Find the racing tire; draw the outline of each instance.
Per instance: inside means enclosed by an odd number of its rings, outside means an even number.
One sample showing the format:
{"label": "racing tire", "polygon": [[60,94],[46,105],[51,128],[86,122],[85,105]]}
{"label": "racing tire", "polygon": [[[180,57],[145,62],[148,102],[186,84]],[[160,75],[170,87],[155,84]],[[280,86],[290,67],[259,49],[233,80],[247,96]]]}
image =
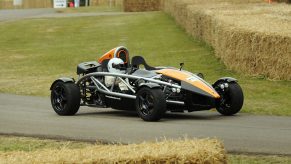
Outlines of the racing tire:
{"label": "racing tire", "polygon": [[136,101],[135,106],[136,104],[136,110],[139,116],[145,121],[157,121],[161,119],[163,115],[166,111],[166,99],[161,89],[157,88],[152,88],[144,87],[139,90],[138,91],[136,95]]}
{"label": "racing tire", "polygon": [[60,81],[55,83],[51,90],[51,103],[54,110],[58,115],[65,116],[74,115],[79,110],[80,104],[80,90],[78,86],[76,84],[72,83],[67,83]]}
{"label": "racing tire", "polygon": [[228,89],[224,92],[218,91],[219,95],[220,93],[221,98],[216,108],[219,113],[226,116],[234,115],[240,111],[243,105],[244,99],[243,91],[242,90],[238,83],[234,82],[230,82],[232,83],[228,83]]}

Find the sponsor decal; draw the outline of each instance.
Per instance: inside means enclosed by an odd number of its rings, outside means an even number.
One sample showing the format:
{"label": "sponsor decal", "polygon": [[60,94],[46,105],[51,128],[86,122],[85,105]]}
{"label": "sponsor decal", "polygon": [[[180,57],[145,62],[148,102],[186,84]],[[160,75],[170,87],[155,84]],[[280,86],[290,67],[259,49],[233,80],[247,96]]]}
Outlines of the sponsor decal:
{"label": "sponsor decal", "polygon": [[67,6],[67,0],[54,0],[54,8],[66,8]]}
{"label": "sponsor decal", "polygon": [[196,77],[193,76],[186,79],[187,80],[192,82],[199,81]]}

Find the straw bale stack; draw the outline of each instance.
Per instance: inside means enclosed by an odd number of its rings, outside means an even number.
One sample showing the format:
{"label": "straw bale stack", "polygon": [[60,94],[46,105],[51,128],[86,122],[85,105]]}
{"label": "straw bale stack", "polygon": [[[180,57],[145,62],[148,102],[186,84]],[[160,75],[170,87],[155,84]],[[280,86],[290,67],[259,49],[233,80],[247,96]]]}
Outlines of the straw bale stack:
{"label": "straw bale stack", "polygon": [[263,75],[270,79],[283,80],[291,80],[291,8],[286,4],[274,4],[270,5],[266,3],[256,3],[256,0],[250,1],[255,3],[249,4],[243,3],[239,0],[222,0],[202,2],[201,0],[167,0],[164,5],[164,10],[173,16],[180,25],[190,34],[195,37],[205,41],[215,49],[215,55],[223,61],[228,68],[251,75]]}
{"label": "straw bale stack", "polygon": [[161,8],[162,0],[123,0],[123,3],[124,11],[128,12],[132,12],[147,11],[156,11],[161,10]]}
{"label": "straw bale stack", "polygon": [[0,0],[0,9],[10,9],[14,8],[13,3],[13,1],[9,0]]}
{"label": "straw bale stack", "polygon": [[52,8],[53,6],[53,1],[51,0],[23,0],[23,3],[22,8]]}
{"label": "straw bale stack", "polygon": [[52,8],[53,6],[53,1],[51,0],[22,0],[22,5],[18,6],[14,6],[13,4],[13,0],[0,0],[0,9],[4,9],[21,8]]}
{"label": "straw bale stack", "polygon": [[174,141],[169,140],[155,143],[148,143],[124,145],[100,145],[92,146],[81,149],[68,149],[64,148],[59,150],[50,150],[50,149],[31,152],[14,152],[0,153],[0,160],[4,163],[75,163],[205,163],[212,164],[226,163],[226,153],[221,142],[215,139],[187,139]]}
{"label": "straw bale stack", "polygon": [[124,0],[90,0],[90,6],[97,6],[102,5],[107,6],[105,5],[110,6],[108,5],[117,6],[121,6],[123,1]]}
{"label": "straw bale stack", "polygon": [[277,0],[275,1],[280,2],[291,3],[291,0]]}

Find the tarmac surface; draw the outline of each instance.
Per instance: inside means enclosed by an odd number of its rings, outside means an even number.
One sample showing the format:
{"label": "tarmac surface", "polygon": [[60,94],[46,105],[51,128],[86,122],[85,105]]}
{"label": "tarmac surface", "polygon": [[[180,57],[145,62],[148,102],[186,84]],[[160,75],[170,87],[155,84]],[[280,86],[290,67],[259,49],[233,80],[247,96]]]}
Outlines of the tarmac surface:
{"label": "tarmac surface", "polygon": [[10,21],[19,20],[36,16],[41,16],[55,13],[55,10],[53,9],[18,9],[16,10],[12,9],[8,9],[10,10],[0,10],[0,22],[3,21]]}
{"label": "tarmac surface", "polygon": [[55,9],[49,8],[45,8],[47,9],[14,9],[4,10],[0,10],[0,22],[8,22],[20,20],[24,19],[39,18],[56,18],[73,17],[94,16],[105,16],[120,15],[124,15],[137,14],[137,12],[132,12],[128,13],[122,12],[106,12],[78,13],[60,13]]}
{"label": "tarmac surface", "polygon": [[257,116],[245,114],[239,114],[235,116],[226,117],[221,115],[214,111],[210,111],[187,113],[167,113],[164,119],[158,122],[145,122],[140,119],[135,112],[119,111],[111,109],[104,109],[81,107],[78,113],[74,116],[58,116],[51,107],[49,98],[26,96],[21,96],[6,94],[0,94],[0,134],[7,134],[29,136],[38,136],[46,138],[65,139],[72,139],[88,141],[95,141],[129,143],[138,143],[144,141],[153,141],[165,138],[170,139],[182,138],[186,136],[189,138],[203,138],[208,137],[213,138],[217,138],[223,141],[228,152],[266,154],[274,154],[291,155],[291,121],[290,117],[267,116]]}

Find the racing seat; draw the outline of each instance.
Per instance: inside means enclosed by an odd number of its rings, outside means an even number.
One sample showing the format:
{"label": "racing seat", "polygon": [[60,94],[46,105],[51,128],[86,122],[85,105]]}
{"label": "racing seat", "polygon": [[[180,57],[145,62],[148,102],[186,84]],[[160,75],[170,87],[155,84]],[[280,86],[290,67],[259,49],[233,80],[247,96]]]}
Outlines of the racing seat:
{"label": "racing seat", "polygon": [[106,59],[101,62],[101,67],[103,72],[109,72],[107,65],[108,66],[109,59]]}
{"label": "racing seat", "polygon": [[141,65],[144,65],[144,68],[147,70],[158,70],[154,67],[150,66],[146,63],[144,58],[141,56],[136,56],[132,57],[132,63],[131,61],[132,67],[139,69],[140,64]]}

